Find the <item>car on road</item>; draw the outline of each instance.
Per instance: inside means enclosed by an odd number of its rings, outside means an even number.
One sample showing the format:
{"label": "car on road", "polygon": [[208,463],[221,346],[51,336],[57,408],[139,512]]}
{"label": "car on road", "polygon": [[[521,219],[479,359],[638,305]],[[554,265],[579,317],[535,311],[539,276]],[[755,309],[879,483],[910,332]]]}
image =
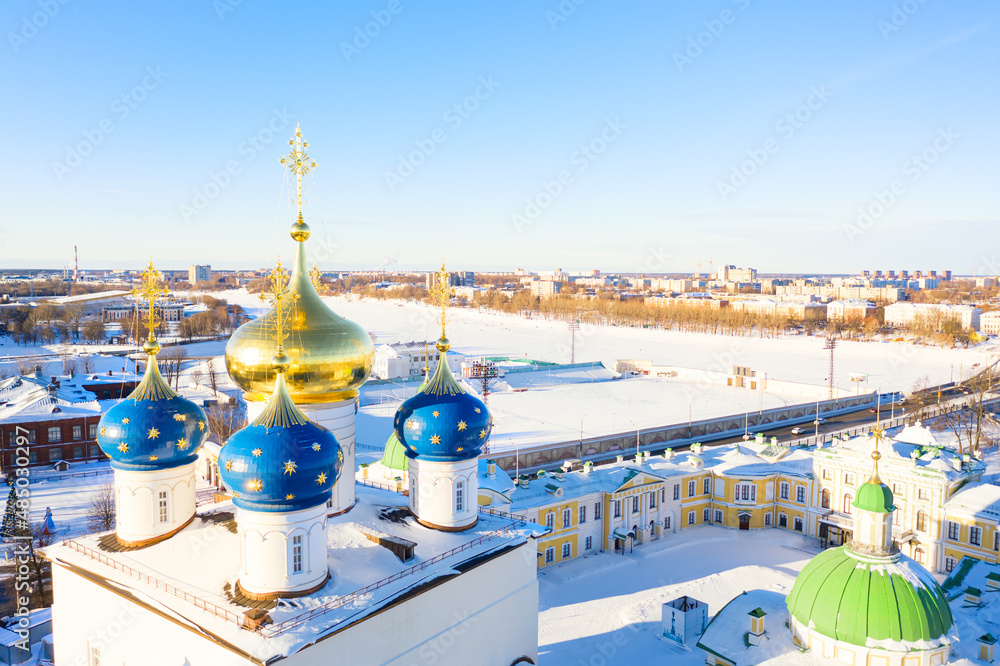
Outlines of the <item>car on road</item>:
{"label": "car on road", "polygon": [[875,407],[869,409],[869,412],[874,414],[878,412],[877,408],[873,408]]}
{"label": "car on road", "polygon": [[796,435],[801,434],[805,432],[804,428],[800,427],[795,427],[791,429],[791,434]]}
{"label": "car on road", "polygon": [[820,417],[813,421],[814,425],[818,425],[826,423],[827,419]]}

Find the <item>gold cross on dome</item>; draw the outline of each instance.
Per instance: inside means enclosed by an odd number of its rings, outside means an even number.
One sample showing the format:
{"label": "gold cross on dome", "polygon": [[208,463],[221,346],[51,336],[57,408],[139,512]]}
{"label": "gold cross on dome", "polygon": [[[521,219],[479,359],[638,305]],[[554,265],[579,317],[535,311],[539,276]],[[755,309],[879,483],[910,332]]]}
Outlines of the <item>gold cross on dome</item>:
{"label": "gold cross on dome", "polygon": [[322,286],[321,279],[321,272],[318,268],[318,266],[314,261],[314,266],[310,270],[309,274],[314,288],[319,292]]}
{"label": "gold cross on dome", "polygon": [[303,141],[300,128],[297,123],[294,138],[288,141],[291,149],[289,154],[281,158],[280,162],[288,168],[296,176],[296,196],[299,219],[302,213],[302,176],[308,173],[310,169],[315,168],[318,164],[309,158],[306,151],[309,146],[308,142]]}
{"label": "gold cross on dome", "polygon": [[298,299],[298,294],[289,292],[288,287],[289,278],[287,273],[282,267],[279,258],[275,268],[270,272],[268,289],[260,295],[261,299],[269,303],[273,309],[273,324],[275,331],[274,337],[280,351],[283,341],[288,337],[285,330],[287,317],[286,309],[290,302]]}
{"label": "gold cross on dome", "polygon": [[155,340],[154,331],[158,323],[156,319],[155,310],[156,304],[170,291],[162,285],[163,277],[161,272],[156,269],[151,258],[147,268],[142,274],[142,282],[131,291],[132,296],[146,304],[147,308],[147,315],[148,339],[151,341]]}
{"label": "gold cross on dome", "polygon": [[446,309],[448,301],[455,295],[455,291],[450,284],[450,276],[445,266],[444,260],[442,261],[441,269],[436,273],[436,282],[430,291],[433,298],[439,303],[441,310],[441,337],[445,339]]}

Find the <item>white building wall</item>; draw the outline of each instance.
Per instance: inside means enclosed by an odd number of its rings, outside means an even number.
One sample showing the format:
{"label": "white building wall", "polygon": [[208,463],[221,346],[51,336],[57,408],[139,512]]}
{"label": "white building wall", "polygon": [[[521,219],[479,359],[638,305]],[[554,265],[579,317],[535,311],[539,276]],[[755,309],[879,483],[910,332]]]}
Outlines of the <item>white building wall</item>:
{"label": "white building wall", "polygon": [[[409,482],[410,486],[409,507],[419,520],[432,526],[456,529],[472,526],[478,518],[477,504],[478,500],[478,458],[457,462],[431,462],[415,458],[409,460]],[[462,483],[462,506],[459,512],[456,507],[458,482]]]}
{"label": "white building wall", "polygon": [[[195,485],[195,462],[165,470],[149,471],[137,471],[115,470],[116,532],[121,541],[138,542],[162,536],[179,528],[193,516],[196,508]],[[160,509],[160,493],[166,493],[166,518],[164,521]]]}
{"label": "white building wall", "polygon": [[[261,512],[237,509],[236,519],[240,544],[240,585],[244,590],[256,594],[305,591],[315,587],[326,579],[328,572],[326,531],[327,511],[324,504],[304,510],[286,513]],[[301,537],[301,572],[293,571],[293,551],[295,537]]]}
{"label": "white building wall", "polygon": [[[356,666],[360,664],[481,664],[485,666],[507,666],[523,656],[538,664],[538,602],[536,545],[530,541],[488,561],[285,658],[281,663],[290,666]],[[260,661],[208,638],[180,619],[172,620],[112,592],[58,565],[52,567],[55,588],[54,623],[56,666],[88,664],[88,646],[99,646],[102,664],[137,666],[242,666]]]}

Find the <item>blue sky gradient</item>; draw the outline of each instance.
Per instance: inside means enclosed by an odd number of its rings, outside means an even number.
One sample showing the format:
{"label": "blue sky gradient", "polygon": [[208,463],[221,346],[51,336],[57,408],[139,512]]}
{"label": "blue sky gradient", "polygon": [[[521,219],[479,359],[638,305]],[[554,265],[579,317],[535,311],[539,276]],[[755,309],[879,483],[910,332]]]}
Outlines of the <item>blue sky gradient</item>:
{"label": "blue sky gradient", "polygon": [[163,269],[204,262],[220,268],[262,266],[291,253],[289,183],[278,161],[298,121],[319,165],[309,180],[306,216],[315,231],[310,250],[322,269],[433,268],[444,256],[455,269],[601,269],[605,271],[688,272],[722,263],[753,266],[764,272],[856,272],[866,268],[948,269],[967,274],[1000,272],[995,253],[1000,195],[996,157],[1000,152],[1000,5],[994,2],[906,2],[768,3],[746,0],[688,3],[551,0],[458,3],[405,0],[323,3],[181,2],[133,3],[5,2],[0,22],[0,144],[0,267],[62,267],[80,247],[81,267],[139,267],[152,255]]}

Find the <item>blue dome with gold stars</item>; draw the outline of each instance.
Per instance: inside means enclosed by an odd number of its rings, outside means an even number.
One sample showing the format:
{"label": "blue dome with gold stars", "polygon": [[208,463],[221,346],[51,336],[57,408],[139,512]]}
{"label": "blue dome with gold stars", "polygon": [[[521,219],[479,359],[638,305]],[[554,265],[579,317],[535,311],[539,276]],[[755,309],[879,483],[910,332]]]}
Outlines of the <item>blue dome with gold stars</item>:
{"label": "blue dome with gold stars", "polygon": [[149,471],[172,468],[194,462],[209,433],[206,416],[202,409],[172,390],[158,371],[155,355],[160,346],[153,341],[146,351],[151,351],[143,379],[132,394],[106,412],[99,422],[98,444],[110,458],[112,468],[131,471]]}
{"label": "blue dome with gold stars", "polygon": [[305,509],[326,503],[343,470],[344,457],[338,441],[329,430],[310,421],[293,402],[287,391],[282,368],[277,375],[276,387],[265,409],[254,422],[231,436],[219,452],[219,466],[221,477],[234,496],[234,504],[241,509],[265,512],[285,512]]}
{"label": "blue dome with gold stars", "polygon": [[403,402],[396,413],[394,423],[396,436],[405,449],[408,457],[423,460],[441,462],[466,460],[478,457],[490,434],[492,421],[485,404],[478,398],[468,393],[457,382],[448,366],[446,354],[451,344],[443,336],[436,345],[441,354],[438,366],[433,377],[420,388],[415,396]]}

